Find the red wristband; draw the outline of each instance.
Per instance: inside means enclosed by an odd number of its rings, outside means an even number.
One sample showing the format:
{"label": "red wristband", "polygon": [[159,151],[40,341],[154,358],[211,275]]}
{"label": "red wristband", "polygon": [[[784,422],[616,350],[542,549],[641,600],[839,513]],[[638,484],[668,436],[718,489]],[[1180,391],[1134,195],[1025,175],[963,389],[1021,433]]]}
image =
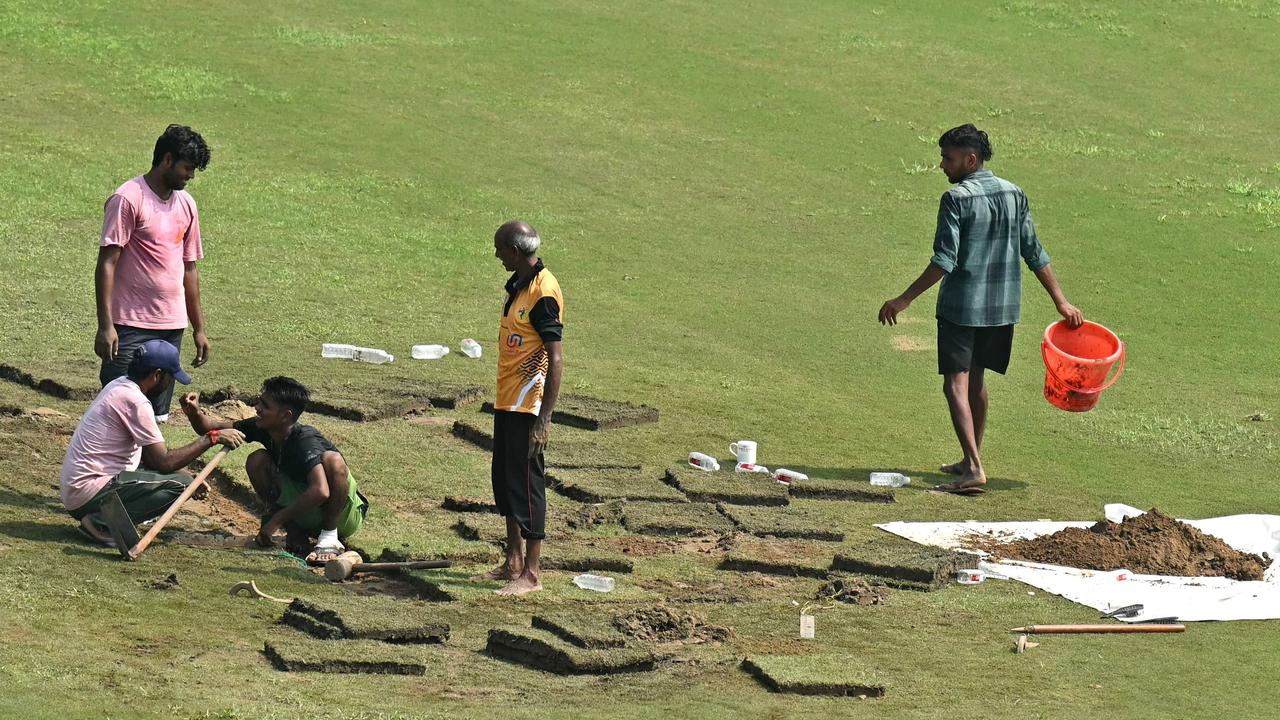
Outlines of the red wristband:
{"label": "red wristband", "polygon": [[216,444],[219,440],[220,436],[220,429],[214,429],[207,432],[206,436],[212,444]]}

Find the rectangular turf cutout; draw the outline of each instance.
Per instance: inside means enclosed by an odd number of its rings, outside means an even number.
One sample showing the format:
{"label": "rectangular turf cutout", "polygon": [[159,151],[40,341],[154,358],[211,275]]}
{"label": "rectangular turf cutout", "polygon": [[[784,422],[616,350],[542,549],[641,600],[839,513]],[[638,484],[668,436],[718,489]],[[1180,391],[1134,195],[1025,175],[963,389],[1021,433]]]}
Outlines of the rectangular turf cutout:
{"label": "rectangular turf cutout", "polygon": [[735,528],[731,522],[717,511],[714,505],[703,503],[683,503],[679,504],[642,502],[629,502],[623,505],[623,525],[633,533],[676,536],[683,535],[723,534],[734,532]]}
{"label": "rectangular turf cutout", "polygon": [[608,674],[654,670],[656,658],[652,651],[641,648],[627,648],[586,649],[576,646],[545,630],[519,627],[490,629],[486,649],[490,655],[557,674]]}
{"label": "rectangular turf cutout", "polygon": [[597,573],[603,572],[620,573],[633,573],[634,562],[624,554],[592,547],[580,548],[570,542],[566,543],[552,544],[545,550],[540,562],[542,568],[563,571]]}
{"label": "rectangular turf cutout", "polygon": [[748,657],[743,660],[741,667],[773,692],[851,697],[883,698],[887,691],[885,681],[876,672],[861,668],[847,655],[762,656]]}
{"label": "rectangular turf cutout", "polygon": [[907,589],[936,590],[951,582],[957,569],[961,566],[962,556],[950,551],[903,542],[887,540],[854,548],[846,548],[834,558],[832,566],[834,570],[873,577],[891,586]]}
{"label": "rectangular turf cutout", "polygon": [[562,614],[537,614],[532,617],[531,624],[533,628],[547,631],[576,646],[586,649],[620,648],[626,645],[626,637],[613,626],[611,615],[606,617],[592,617],[577,613],[572,615]]}
{"label": "rectangular turf cutout", "polygon": [[742,505],[782,506],[789,504],[789,496],[786,486],[776,482],[768,475],[756,473],[738,473],[731,471],[708,472],[685,466],[676,466],[666,470],[664,481],[669,485],[680,490],[691,500],[697,502],[716,503],[720,502]]}
{"label": "rectangular turf cutout", "polygon": [[869,485],[868,483],[854,480],[833,480],[817,478],[792,482],[789,489],[791,496],[797,498],[838,500],[889,503],[896,502],[893,488]]}
{"label": "rectangular turf cutout", "polygon": [[290,631],[271,634],[264,643],[264,655],[280,671],[309,671],[335,673],[365,673],[425,676],[428,663],[427,651],[421,648],[367,640],[321,640]]}
{"label": "rectangular turf cutout", "polygon": [[496,514],[498,510],[497,506],[491,499],[460,496],[446,496],[440,505],[443,509],[455,512],[482,513]]}
{"label": "rectangular turf cutout", "polygon": [[759,537],[792,538],[839,542],[844,540],[846,533],[831,526],[831,519],[810,510],[793,506],[775,507],[746,506],[719,504],[720,511],[741,529]]}
{"label": "rectangular turf cutout", "polygon": [[650,472],[643,470],[578,470],[554,469],[547,472],[547,482],[557,493],[574,500],[586,503],[603,503],[615,500],[626,500],[677,503],[687,502],[685,495],[664,483]]}
{"label": "rectangular turf cutout", "polygon": [[[390,643],[444,643],[448,638],[450,629],[447,624],[432,620],[433,612],[428,605],[405,600],[377,597],[351,597],[317,600],[295,599],[289,606],[287,614],[306,616],[322,624],[339,630],[342,638],[379,640]],[[318,632],[299,618],[284,618],[290,624],[323,637],[329,633],[321,627]]]}
{"label": "rectangular turf cutout", "polygon": [[0,379],[26,386],[47,395],[63,399],[83,401],[93,399],[99,390],[87,387],[73,387],[49,378],[37,379],[33,375],[14,366],[0,363]]}
{"label": "rectangular turf cutout", "polygon": [[456,420],[453,425],[451,431],[453,435],[486,451],[492,452],[494,445],[494,440],[490,430],[483,428],[478,424],[462,420]]}
{"label": "rectangular turf cutout", "polygon": [[[583,395],[561,394],[552,416],[553,423],[594,431],[604,430],[647,423],[657,422],[659,415],[658,409],[647,406],[601,399]],[[493,412],[493,403],[487,402],[481,407],[484,412]]]}
{"label": "rectangular turf cutout", "polygon": [[747,572],[758,572],[775,575],[823,578],[828,574],[838,546],[809,540],[764,539],[751,536],[739,535],[720,565],[722,569]]}

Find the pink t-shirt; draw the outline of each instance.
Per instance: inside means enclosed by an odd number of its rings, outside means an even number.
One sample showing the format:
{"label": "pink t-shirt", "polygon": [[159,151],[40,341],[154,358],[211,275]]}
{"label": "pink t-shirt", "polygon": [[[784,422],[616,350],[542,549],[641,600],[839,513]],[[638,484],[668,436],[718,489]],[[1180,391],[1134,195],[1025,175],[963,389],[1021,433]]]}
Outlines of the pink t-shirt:
{"label": "pink t-shirt", "polygon": [[173,190],[168,201],[160,199],[141,175],[121,185],[105,203],[101,246],[117,245],[122,247],[116,270],[111,312],[115,324],[151,329],[186,329],[187,316],[183,283],[184,263],[201,259],[203,254],[196,203],[188,192]]}
{"label": "pink t-shirt", "polygon": [[61,498],[67,510],[75,510],[90,500],[122,471],[138,469],[142,447],[163,441],[151,403],[137,385],[125,376],[114,380],[102,389],[83,416],[72,437],[61,471],[60,488]]}

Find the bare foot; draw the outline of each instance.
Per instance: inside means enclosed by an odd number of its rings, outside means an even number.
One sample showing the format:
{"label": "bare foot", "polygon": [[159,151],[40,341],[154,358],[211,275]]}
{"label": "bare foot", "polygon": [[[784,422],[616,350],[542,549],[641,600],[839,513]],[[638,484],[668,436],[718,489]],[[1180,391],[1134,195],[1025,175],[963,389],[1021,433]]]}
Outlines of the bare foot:
{"label": "bare foot", "polygon": [[942,465],[939,469],[939,471],[945,474],[956,475],[964,475],[968,469],[968,463],[963,460],[952,464]]}
{"label": "bare foot", "polygon": [[521,562],[514,562],[508,561],[489,571],[472,577],[473,581],[505,580],[509,581],[513,581],[522,575],[523,569]]}
{"label": "bare foot", "polygon": [[987,480],[984,471],[979,470],[975,472],[971,471],[963,474],[955,481],[948,484],[937,486],[933,489],[946,492],[953,492],[976,489],[986,484]]}
{"label": "bare foot", "polygon": [[526,573],[522,573],[508,584],[494,593],[506,596],[519,596],[542,589],[542,586],[537,576]]}

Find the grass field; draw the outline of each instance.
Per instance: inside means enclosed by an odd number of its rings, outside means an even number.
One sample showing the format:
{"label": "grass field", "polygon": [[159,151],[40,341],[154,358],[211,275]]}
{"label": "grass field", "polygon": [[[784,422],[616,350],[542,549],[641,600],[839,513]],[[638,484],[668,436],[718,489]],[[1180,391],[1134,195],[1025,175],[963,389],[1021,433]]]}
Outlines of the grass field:
{"label": "grass field", "polygon": [[[892,330],[875,324],[875,312],[925,267],[944,178],[936,168],[939,132],[969,120],[991,133],[994,171],[1026,188],[1041,237],[1070,300],[1129,343],[1128,370],[1093,413],[1069,416],[1043,401],[1039,335],[1055,312],[1029,273],[1010,375],[995,381],[984,459],[995,491],[975,500],[900,491],[898,504],[840,504],[847,544],[875,541],[881,520],[1096,518],[1104,501],[1159,508],[1181,518],[1280,510],[1273,483],[1280,450],[1276,341],[1280,296],[1267,289],[1280,267],[1280,99],[1270,67],[1280,50],[1280,1],[1190,0],[1158,3],[916,2],[413,3],[409,2],[163,4],[0,0],[0,362],[77,386],[95,387],[93,269],[102,203],[117,184],[146,170],[155,138],[170,121],[193,125],[211,143],[212,163],[188,188],[199,203],[207,258],[199,265],[213,353],[196,386],[253,388],[270,374],[376,394],[408,380],[490,385],[503,270],[492,256],[492,230],[513,216],[529,220],[544,236],[543,256],[566,290],[565,391],[657,406],[662,421],[587,439],[661,469],[694,448],[721,455],[733,439],[758,439],[762,463],[860,483],[869,469],[898,469],[919,478],[958,456],[935,370],[931,292]],[[832,717],[1274,717],[1279,631],[1274,623],[1196,624],[1181,636],[1143,638],[1055,638],[1018,657],[1005,630],[1024,623],[1089,621],[1092,611],[1009,583],[894,595],[888,606],[838,608],[819,615],[817,642],[798,642],[792,600],[811,599],[819,580],[755,585],[695,554],[645,557],[612,595],[584,598],[564,572],[548,572],[542,596],[511,602],[463,582],[468,566],[441,576],[465,597],[440,609],[453,634],[425,678],[277,673],[258,652],[281,608],[225,596],[230,583],[253,576],[270,594],[324,597],[343,593],[276,555],[160,545],[131,566],[80,543],[57,505],[58,438],[27,421],[4,420],[0,453],[0,716],[29,718]],[[548,611],[581,612],[660,601],[663,582],[739,591],[750,601],[693,605],[736,639],[689,649],[689,662],[621,678],[557,678],[481,655],[487,630]],[[488,493],[487,458],[436,429],[395,420],[360,423],[312,418],[346,453],[376,507],[360,543],[480,557],[492,547],[455,537],[440,498]],[[738,667],[743,656],[840,656],[888,682],[889,696],[872,702],[769,694]],[[388,367],[320,360],[323,341],[385,347],[399,357]],[[480,338],[487,357],[413,363],[410,345]],[[0,403],[80,414],[84,407],[0,381]],[[555,428],[549,455],[582,439],[584,432]],[[144,585],[175,571],[182,588],[161,593]],[[176,443],[191,433],[175,423],[165,433]]]}

